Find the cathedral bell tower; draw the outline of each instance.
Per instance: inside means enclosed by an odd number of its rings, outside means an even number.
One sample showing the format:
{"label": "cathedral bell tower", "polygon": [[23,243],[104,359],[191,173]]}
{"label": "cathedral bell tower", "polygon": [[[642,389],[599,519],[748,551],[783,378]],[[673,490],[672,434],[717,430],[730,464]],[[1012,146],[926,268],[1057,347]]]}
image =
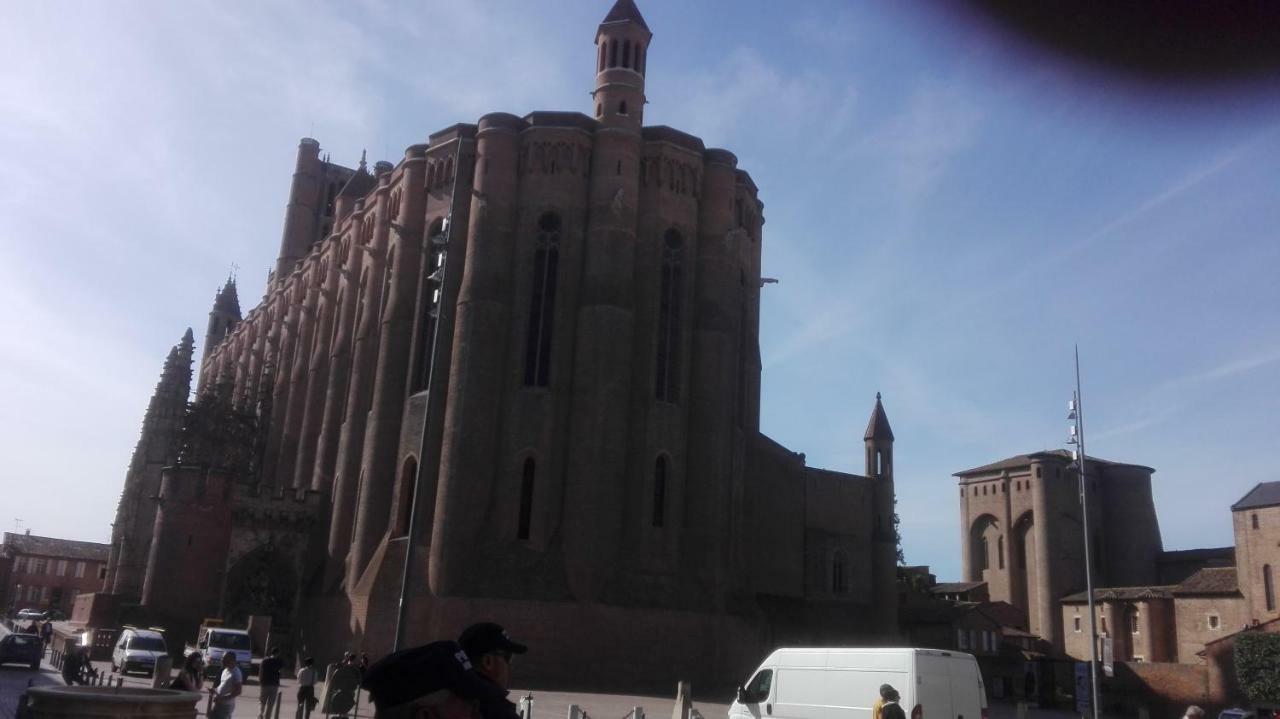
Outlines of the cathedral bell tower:
{"label": "cathedral bell tower", "polygon": [[607,127],[623,127],[638,130],[642,127],[644,106],[646,102],[644,90],[648,48],[652,35],[633,0],[617,0],[599,27],[596,35],[597,55],[597,73],[593,95],[596,119]]}
{"label": "cathedral bell tower", "polygon": [[879,626],[896,627],[897,615],[896,579],[898,556],[898,536],[894,522],[895,506],[893,451],[894,436],[881,401],[881,394],[877,392],[875,404],[864,435],[865,456],[866,460],[865,475],[873,480],[873,496],[875,523],[872,534],[872,566],[874,593],[874,604],[879,614]]}

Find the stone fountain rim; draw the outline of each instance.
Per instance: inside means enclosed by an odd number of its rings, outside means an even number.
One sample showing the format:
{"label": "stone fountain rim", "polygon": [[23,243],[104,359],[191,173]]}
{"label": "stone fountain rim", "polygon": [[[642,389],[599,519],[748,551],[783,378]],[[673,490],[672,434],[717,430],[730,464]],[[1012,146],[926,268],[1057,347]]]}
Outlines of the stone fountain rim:
{"label": "stone fountain rim", "polygon": [[51,699],[81,699],[107,703],[135,703],[142,700],[152,703],[190,703],[201,698],[201,693],[166,688],[130,687],[111,688],[94,686],[43,686],[26,689],[28,694]]}

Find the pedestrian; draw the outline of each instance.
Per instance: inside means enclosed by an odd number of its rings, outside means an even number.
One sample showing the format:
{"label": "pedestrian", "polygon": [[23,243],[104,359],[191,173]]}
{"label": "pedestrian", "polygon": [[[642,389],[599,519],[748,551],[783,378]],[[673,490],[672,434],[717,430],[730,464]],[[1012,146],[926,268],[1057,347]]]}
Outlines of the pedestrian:
{"label": "pedestrian", "polygon": [[897,691],[890,685],[886,684],[881,686],[880,691],[881,696],[884,702],[881,708],[881,719],[906,719],[905,712],[898,703],[900,697]]}
{"label": "pedestrian", "polygon": [[259,700],[259,719],[270,719],[273,715],[273,711],[278,700],[282,667],[283,663],[279,656],[280,652],[278,647],[272,647],[268,652],[268,656],[260,663],[259,674],[260,693]]}
{"label": "pedestrian", "polygon": [[53,630],[53,625],[52,621],[45,621],[40,629],[40,634],[42,642],[44,648],[47,649],[52,640]]}
{"label": "pedestrian", "polygon": [[1203,709],[1196,705],[1189,705],[1184,714],[1184,719],[1204,719],[1205,713]]}
{"label": "pedestrian", "polygon": [[234,651],[226,651],[222,656],[221,664],[223,668],[218,685],[210,688],[210,692],[213,697],[213,708],[208,719],[231,719],[236,705],[236,697],[241,694],[243,686],[243,676],[237,664],[237,659]]}
{"label": "pedestrian", "polygon": [[303,662],[303,667],[297,676],[298,682],[296,719],[309,719],[318,701],[315,695],[315,688],[317,680],[313,657],[306,657]]}
{"label": "pedestrian", "polygon": [[82,664],[81,654],[79,649],[74,649],[65,656],[61,670],[64,681],[67,686],[71,686],[77,683],[83,683],[81,678]]}
{"label": "pedestrian", "polygon": [[872,715],[871,719],[881,719],[883,706],[886,702],[885,697],[886,691],[892,691],[893,688],[887,684],[882,684],[879,688],[879,694],[872,708]]}
{"label": "pedestrian", "polygon": [[372,665],[362,684],[376,706],[376,716],[382,719],[482,719],[481,706],[494,701],[505,701],[506,691],[493,682],[482,677],[459,645],[451,641],[438,641],[424,646],[402,651],[385,657]]}
{"label": "pedestrian", "polygon": [[369,667],[369,658],[367,653],[362,652],[359,656],[358,667],[362,677],[365,675]]}
{"label": "pedestrian", "polygon": [[184,663],[177,676],[170,683],[169,688],[192,692],[200,692],[202,687],[204,663],[202,654],[198,652],[193,652],[185,657]]}
{"label": "pedestrian", "polygon": [[514,655],[527,653],[528,647],[512,640],[502,626],[491,622],[482,622],[467,627],[460,636],[458,643],[463,649],[481,680],[493,685],[498,691],[492,692],[480,701],[479,709],[484,719],[517,719],[519,714],[515,705],[507,697],[511,679],[511,667]]}

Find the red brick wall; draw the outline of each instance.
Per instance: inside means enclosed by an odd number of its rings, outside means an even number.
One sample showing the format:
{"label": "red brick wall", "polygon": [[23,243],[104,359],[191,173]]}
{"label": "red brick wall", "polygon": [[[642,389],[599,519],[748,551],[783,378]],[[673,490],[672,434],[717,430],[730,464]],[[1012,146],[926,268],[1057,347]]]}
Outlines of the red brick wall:
{"label": "red brick wall", "polygon": [[1176,716],[1188,705],[1195,704],[1207,708],[1216,704],[1212,699],[1209,689],[1208,667],[1204,666],[1173,663],[1132,663],[1116,662],[1115,667],[1115,676],[1110,683],[1110,692],[1104,691],[1103,706],[1109,708],[1118,703],[1128,710],[1133,710],[1140,706],[1146,706],[1153,716]]}
{"label": "red brick wall", "polygon": [[[83,560],[62,557],[19,555],[23,557],[22,571],[10,571],[4,593],[10,605],[17,609],[29,608],[46,609],[56,607],[70,613],[74,600],[72,595],[99,591],[103,582],[98,573],[106,564],[105,560]],[[78,562],[85,562],[83,577],[75,577]],[[37,560],[43,560],[43,568],[37,573],[32,571],[33,563]],[[39,598],[29,599],[30,587],[35,587]],[[60,577],[58,570],[59,562],[66,562],[64,572]],[[44,591],[48,587],[47,597]],[[21,596],[17,591],[20,586]]]}

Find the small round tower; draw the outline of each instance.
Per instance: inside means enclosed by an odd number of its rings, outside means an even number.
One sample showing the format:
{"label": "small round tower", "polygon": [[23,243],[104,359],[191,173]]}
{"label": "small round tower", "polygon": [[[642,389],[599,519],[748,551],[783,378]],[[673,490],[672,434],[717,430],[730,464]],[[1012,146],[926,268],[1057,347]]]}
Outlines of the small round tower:
{"label": "small round tower", "polygon": [[597,71],[593,97],[595,104],[595,117],[607,127],[625,127],[638,130],[642,127],[645,99],[645,72],[648,48],[652,35],[633,0],[618,0],[599,26],[596,37],[597,53]]}

